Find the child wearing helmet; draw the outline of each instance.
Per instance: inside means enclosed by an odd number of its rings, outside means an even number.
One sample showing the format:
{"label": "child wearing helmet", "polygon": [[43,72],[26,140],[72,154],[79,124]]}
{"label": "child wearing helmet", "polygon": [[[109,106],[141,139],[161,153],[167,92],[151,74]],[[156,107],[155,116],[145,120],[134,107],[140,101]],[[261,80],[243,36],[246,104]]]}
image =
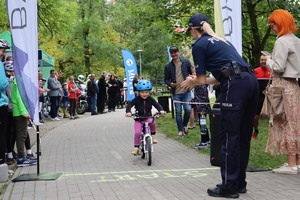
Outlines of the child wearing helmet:
{"label": "child wearing helmet", "polygon": [[[145,117],[151,117],[152,115],[151,111],[153,105],[162,115],[166,113],[165,112],[162,107],[155,99],[150,96],[150,92],[152,89],[152,85],[150,81],[148,80],[142,80],[137,83],[137,86],[138,96],[136,97],[127,105],[126,110],[126,117],[130,117],[132,116],[131,109],[134,105],[137,113],[141,116]],[[132,153],[134,155],[139,155],[140,136],[141,136],[142,129],[142,125],[139,121],[135,121],[134,126],[135,130],[134,141],[134,147]],[[150,129],[152,137],[153,144],[157,144],[156,129],[156,125],[155,121],[151,124],[150,125]],[[151,118],[144,120],[145,121],[151,121]]]}

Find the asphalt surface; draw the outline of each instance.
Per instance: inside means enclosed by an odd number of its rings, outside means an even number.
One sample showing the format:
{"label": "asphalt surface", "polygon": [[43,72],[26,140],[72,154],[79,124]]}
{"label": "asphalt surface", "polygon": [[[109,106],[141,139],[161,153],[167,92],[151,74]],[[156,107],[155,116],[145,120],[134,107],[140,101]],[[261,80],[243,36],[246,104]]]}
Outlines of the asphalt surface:
{"label": "asphalt surface", "polygon": [[[210,165],[209,156],[202,154],[197,150],[184,146],[174,140],[166,138],[164,134],[158,133],[158,144],[154,145],[153,162],[149,167],[144,159],[131,155],[133,144],[133,119],[124,117],[124,109],[107,114],[94,116],[90,116],[75,120],[70,120],[65,123],[59,123],[51,122],[55,128],[42,135],[42,156],[40,162],[40,174],[63,173],[55,180],[49,180],[9,182],[8,187],[3,197],[4,200],[70,200],[98,200],[178,200],[223,199],[207,196],[207,188],[212,187],[221,182],[220,169]],[[240,199],[300,199],[300,175],[279,175],[265,170],[265,172],[247,172],[248,192],[240,195]],[[37,175],[37,166],[21,167],[17,169],[13,178],[26,174]]]}

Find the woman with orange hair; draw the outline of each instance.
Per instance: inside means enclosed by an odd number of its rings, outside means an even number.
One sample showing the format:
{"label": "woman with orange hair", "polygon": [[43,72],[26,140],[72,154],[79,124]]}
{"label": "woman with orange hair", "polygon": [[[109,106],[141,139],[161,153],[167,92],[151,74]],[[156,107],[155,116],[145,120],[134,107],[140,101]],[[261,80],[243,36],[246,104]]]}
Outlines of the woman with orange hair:
{"label": "woman with orange hair", "polygon": [[272,84],[282,86],[286,89],[284,91],[287,101],[285,102],[286,116],[286,123],[282,123],[281,121],[274,121],[273,126],[269,126],[269,135],[267,143],[266,152],[272,155],[287,154],[288,163],[283,164],[279,169],[273,169],[273,173],[288,174],[297,174],[300,169],[300,105],[300,91],[297,78],[300,78],[300,39],[296,37],[293,33],[299,29],[295,25],[294,17],[288,12],[284,10],[278,9],[271,14],[268,21],[272,30],[278,35],[273,49],[272,56],[267,56],[267,66],[272,72]]}

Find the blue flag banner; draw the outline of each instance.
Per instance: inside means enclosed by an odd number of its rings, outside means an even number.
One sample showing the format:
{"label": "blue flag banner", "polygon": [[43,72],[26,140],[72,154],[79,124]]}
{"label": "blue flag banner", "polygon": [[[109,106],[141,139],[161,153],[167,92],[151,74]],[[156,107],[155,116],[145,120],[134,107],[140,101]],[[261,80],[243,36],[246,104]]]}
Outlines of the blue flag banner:
{"label": "blue flag banner", "polygon": [[169,49],[170,49],[170,46],[168,46],[167,49],[169,61],[172,61],[172,57],[171,57]]}
{"label": "blue flag banner", "polygon": [[17,82],[19,91],[24,104],[34,123],[38,125],[39,124],[38,105],[38,44],[37,21],[37,0],[23,1],[25,0],[6,0],[6,4],[10,23],[10,27],[12,32],[13,49],[13,59],[14,63],[15,75]]}
{"label": "blue flag banner", "polygon": [[134,91],[133,88],[133,83],[134,75],[137,74],[137,67],[135,59],[133,55],[130,51],[126,50],[121,50],[123,57],[126,74],[127,84],[127,100],[130,101],[134,99],[135,97]]}

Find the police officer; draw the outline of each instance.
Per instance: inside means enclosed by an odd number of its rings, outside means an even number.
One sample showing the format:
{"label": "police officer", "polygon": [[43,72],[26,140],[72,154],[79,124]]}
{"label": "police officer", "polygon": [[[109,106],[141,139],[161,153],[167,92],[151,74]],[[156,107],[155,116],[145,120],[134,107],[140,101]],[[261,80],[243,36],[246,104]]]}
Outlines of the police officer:
{"label": "police officer", "polygon": [[[196,76],[189,76],[181,85],[181,87],[192,89],[195,85],[210,84],[221,84],[222,93],[220,98],[221,104],[221,125],[222,129],[221,133],[222,139],[222,153],[221,169],[222,183],[213,188],[209,188],[207,191],[210,196],[219,197],[238,198],[240,193],[244,193],[247,191],[246,186],[246,170],[248,163],[253,119],[256,110],[258,93],[258,83],[252,69],[238,53],[232,44],[214,33],[209,24],[206,16],[198,13],[192,16],[189,20],[189,30],[196,41],[194,43],[192,49],[193,57],[196,68]],[[206,71],[211,72],[215,78],[206,78]]]}

